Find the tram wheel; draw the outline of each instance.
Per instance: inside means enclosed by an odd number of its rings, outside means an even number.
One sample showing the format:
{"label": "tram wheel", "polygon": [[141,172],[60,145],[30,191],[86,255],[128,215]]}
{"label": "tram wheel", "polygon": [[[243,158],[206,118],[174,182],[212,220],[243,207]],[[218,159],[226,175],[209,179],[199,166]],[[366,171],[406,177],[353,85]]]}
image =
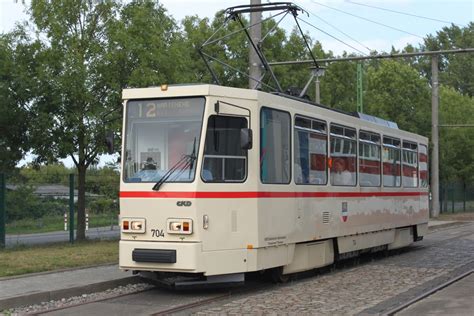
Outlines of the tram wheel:
{"label": "tram wheel", "polygon": [[288,274],[286,275],[283,274],[283,267],[278,267],[271,269],[270,273],[271,279],[274,283],[286,283],[290,280],[290,276]]}

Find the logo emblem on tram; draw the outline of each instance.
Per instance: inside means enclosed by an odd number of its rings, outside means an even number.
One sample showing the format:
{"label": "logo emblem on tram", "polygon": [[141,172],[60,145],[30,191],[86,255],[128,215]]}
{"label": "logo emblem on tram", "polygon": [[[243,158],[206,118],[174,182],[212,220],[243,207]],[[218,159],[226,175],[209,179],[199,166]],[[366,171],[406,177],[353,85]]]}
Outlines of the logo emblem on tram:
{"label": "logo emblem on tram", "polygon": [[188,207],[192,205],[192,202],[190,201],[179,201],[175,204],[179,207]]}
{"label": "logo emblem on tram", "polygon": [[348,206],[347,202],[342,202],[342,206],[341,217],[343,222],[346,222],[348,218]]}

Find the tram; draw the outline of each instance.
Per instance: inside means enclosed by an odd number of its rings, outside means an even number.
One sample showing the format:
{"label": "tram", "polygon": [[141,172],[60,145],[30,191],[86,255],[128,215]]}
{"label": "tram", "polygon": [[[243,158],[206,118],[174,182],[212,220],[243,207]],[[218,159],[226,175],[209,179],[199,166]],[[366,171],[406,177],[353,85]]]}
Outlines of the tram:
{"label": "tram", "polygon": [[428,215],[428,138],[398,129],[395,123],[359,113],[348,114],[297,98],[275,93],[205,84],[166,86],[123,90],[124,110],[122,156],[122,174],[120,186],[120,269],[133,271],[158,280],[174,280],[175,284],[244,283],[246,272],[271,271],[276,280],[283,281],[290,274],[325,266],[363,252],[404,247],[423,238],[427,231]]}

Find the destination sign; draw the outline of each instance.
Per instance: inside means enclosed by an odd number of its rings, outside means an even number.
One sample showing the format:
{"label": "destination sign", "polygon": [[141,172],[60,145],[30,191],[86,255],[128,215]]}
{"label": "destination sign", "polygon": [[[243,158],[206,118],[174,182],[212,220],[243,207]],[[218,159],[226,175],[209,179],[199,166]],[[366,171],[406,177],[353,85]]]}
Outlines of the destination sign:
{"label": "destination sign", "polygon": [[202,116],[205,98],[180,98],[178,99],[161,99],[149,100],[129,101],[127,107],[128,118],[135,119],[141,119],[164,118],[187,116]]}

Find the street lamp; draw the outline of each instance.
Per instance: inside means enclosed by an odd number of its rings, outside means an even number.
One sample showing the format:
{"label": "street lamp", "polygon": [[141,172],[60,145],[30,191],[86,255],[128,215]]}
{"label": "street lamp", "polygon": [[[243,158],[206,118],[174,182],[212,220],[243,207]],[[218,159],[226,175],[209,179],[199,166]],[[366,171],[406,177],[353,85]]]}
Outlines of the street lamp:
{"label": "street lamp", "polygon": [[325,71],[325,67],[316,67],[312,68],[312,75],[316,77],[315,84],[315,102],[319,104],[320,102],[320,85],[319,77],[325,76],[324,75]]}

